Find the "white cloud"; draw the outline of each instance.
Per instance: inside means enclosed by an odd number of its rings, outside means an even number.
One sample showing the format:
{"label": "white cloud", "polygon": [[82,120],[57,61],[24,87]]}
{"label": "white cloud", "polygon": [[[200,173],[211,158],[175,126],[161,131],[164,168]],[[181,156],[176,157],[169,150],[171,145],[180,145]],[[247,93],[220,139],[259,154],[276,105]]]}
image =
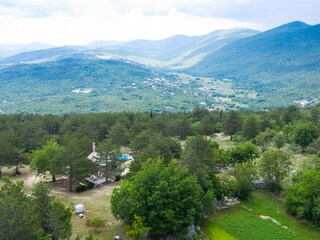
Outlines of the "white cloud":
{"label": "white cloud", "polygon": [[104,11],[95,16],[95,12],[88,11],[85,15],[79,15],[69,16],[62,12],[57,12],[52,16],[40,18],[17,18],[10,16],[0,16],[0,28],[2,31],[2,35],[1,39],[2,43],[12,43],[41,42],[58,45],[67,44],[84,44],[96,40],[104,40],[109,39],[126,41],[140,38],[149,39],[160,39],[177,34],[198,35],[207,33],[216,29],[222,29],[240,27],[252,27],[256,29],[257,25],[250,23],[245,23],[227,19],[221,19],[191,16],[173,11],[167,15],[155,14],[157,15],[146,15],[137,13],[133,13],[122,15],[117,14],[103,15]]}
{"label": "white cloud", "polygon": [[69,7],[69,1],[59,0],[1,0],[0,3],[0,10],[2,14],[9,15],[13,15],[14,12],[14,16],[19,17],[25,16],[30,17],[46,17],[54,14],[55,12],[60,11],[68,11]]}
{"label": "white cloud", "polygon": [[[108,39],[119,40],[130,40],[139,38],[158,39],[177,34],[198,35],[207,33],[216,29],[228,29],[238,27],[244,27],[262,29],[269,25],[261,20],[262,24],[257,24],[257,19],[265,11],[269,21],[270,15],[262,6],[269,6],[267,11],[273,11],[271,7],[274,0],[160,0],[0,0],[0,15],[1,43],[24,43],[37,41],[52,44],[84,44],[91,41]],[[279,17],[287,12],[280,11]],[[310,3],[316,0],[303,0]],[[253,17],[248,17],[251,13]]]}

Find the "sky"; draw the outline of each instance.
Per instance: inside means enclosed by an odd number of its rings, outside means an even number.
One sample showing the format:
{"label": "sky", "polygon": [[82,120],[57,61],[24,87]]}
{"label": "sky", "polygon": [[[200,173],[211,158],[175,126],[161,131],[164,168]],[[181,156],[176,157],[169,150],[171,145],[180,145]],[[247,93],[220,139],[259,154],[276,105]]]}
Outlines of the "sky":
{"label": "sky", "polygon": [[249,28],[260,30],[266,30],[290,22],[298,20],[313,25],[320,23],[320,0],[0,0],[0,44],[18,44],[38,42],[54,45],[83,45],[96,40],[111,40],[128,41],[136,39],[149,39],[153,40],[165,38],[173,35],[180,34],[192,36],[205,34],[218,29]]}

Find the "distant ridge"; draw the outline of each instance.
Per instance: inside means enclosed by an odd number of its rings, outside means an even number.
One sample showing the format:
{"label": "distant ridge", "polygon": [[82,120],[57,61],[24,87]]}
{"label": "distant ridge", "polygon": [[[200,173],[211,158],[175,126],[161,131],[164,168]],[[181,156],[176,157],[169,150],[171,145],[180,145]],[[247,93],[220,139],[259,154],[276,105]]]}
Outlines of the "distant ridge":
{"label": "distant ridge", "polygon": [[52,46],[47,44],[39,43],[31,43],[27,44],[0,44],[0,58],[3,58],[11,56],[25,52],[27,52],[44,49],[51,48]]}
{"label": "distant ridge", "polygon": [[57,60],[65,55],[73,53],[80,53],[87,54],[91,58],[94,54],[101,55],[105,54],[120,58],[126,58],[146,64],[161,67],[177,67],[182,68],[192,65],[200,60],[209,53],[232,41],[242,38],[254,35],[259,31],[248,29],[234,29],[230,30],[218,30],[202,36],[194,36],[176,35],[160,40],[136,40],[128,42],[110,41],[96,41],[83,46],[64,46],[35,51],[26,52],[3,59],[0,64],[12,64],[36,62],[51,61]]}

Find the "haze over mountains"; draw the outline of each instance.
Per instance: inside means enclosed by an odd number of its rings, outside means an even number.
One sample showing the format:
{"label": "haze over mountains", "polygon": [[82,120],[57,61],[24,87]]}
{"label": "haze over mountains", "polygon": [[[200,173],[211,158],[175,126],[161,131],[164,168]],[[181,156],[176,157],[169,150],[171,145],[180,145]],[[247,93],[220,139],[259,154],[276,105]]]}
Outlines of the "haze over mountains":
{"label": "haze over mountains", "polygon": [[[1,99],[0,108],[5,112],[46,112],[46,109],[34,109],[23,108],[24,102],[23,98],[28,97],[30,101],[38,101],[41,97],[43,102],[51,103],[56,111],[75,101],[86,102],[87,107],[78,106],[76,112],[117,110],[117,106],[131,106],[125,110],[188,110],[196,105],[201,104],[209,108],[246,108],[261,109],[271,106],[291,105],[294,100],[306,99],[313,103],[318,101],[320,86],[320,25],[311,26],[301,22],[292,22],[264,32],[247,29],[219,30],[206,35],[193,37],[178,35],[157,41],[139,40],[129,42],[99,41],[83,46],[64,46],[20,53],[0,60],[0,90],[5,98]],[[79,96],[70,95],[71,90],[88,88],[93,89],[90,93]],[[36,86],[39,91],[26,94],[25,89]],[[4,52],[0,45],[0,56],[4,57],[9,51]],[[60,85],[59,91],[53,90],[56,84]],[[88,106],[98,101],[93,109]],[[108,93],[102,91],[107,85]],[[150,100],[160,96],[160,99]],[[135,104],[125,104],[131,101]],[[160,81],[154,79],[165,79]]]}
{"label": "haze over mountains", "polygon": [[34,51],[43,49],[47,49],[51,47],[50,45],[41,43],[31,43],[27,44],[23,44],[19,45],[15,44],[4,44],[0,45],[0,59],[25,52]]}

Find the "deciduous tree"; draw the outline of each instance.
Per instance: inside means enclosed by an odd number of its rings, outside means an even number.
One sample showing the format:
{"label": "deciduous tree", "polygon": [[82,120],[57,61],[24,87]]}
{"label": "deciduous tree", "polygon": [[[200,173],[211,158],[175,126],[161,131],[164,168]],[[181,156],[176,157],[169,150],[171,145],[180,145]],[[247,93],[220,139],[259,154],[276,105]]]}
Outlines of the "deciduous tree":
{"label": "deciduous tree", "polygon": [[188,227],[195,222],[197,214],[197,210],[201,207],[199,202],[201,189],[197,182],[195,177],[190,176],[186,168],[181,168],[171,161],[167,166],[162,160],[146,160],[142,165],[141,170],[128,180],[124,180],[119,188],[114,189],[111,199],[111,209],[114,216],[118,219],[122,219],[127,224],[132,226],[135,220],[135,216],[141,216],[143,219],[143,226],[150,228],[150,231],[154,237],[163,237],[172,234],[181,238],[185,235]]}
{"label": "deciduous tree", "polygon": [[294,131],[293,138],[295,143],[301,146],[303,152],[305,151],[306,147],[316,139],[318,135],[316,128],[317,127],[313,124],[308,122],[307,123],[299,122],[294,126]]}
{"label": "deciduous tree", "polygon": [[285,199],[284,204],[288,212],[297,216],[301,218],[304,218],[317,224],[318,226],[320,223],[320,163],[319,159],[314,159],[315,162],[307,167],[298,172],[293,178],[293,185],[288,186]]}
{"label": "deciduous tree", "polygon": [[275,192],[280,190],[281,188],[281,183],[285,178],[288,174],[290,169],[291,163],[286,154],[278,150],[268,149],[270,150],[266,150],[262,155],[262,158],[259,166],[260,174],[264,181],[268,189]]}
{"label": "deciduous tree", "polygon": [[52,176],[52,179],[53,183],[56,179],[56,176],[60,174],[64,174],[66,170],[66,168],[63,156],[63,148],[55,141],[48,141],[47,144],[40,149],[38,150],[34,150],[30,156],[31,160],[31,165],[30,163],[31,168],[36,169],[38,174],[43,174],[48,171],[49,171]]}

